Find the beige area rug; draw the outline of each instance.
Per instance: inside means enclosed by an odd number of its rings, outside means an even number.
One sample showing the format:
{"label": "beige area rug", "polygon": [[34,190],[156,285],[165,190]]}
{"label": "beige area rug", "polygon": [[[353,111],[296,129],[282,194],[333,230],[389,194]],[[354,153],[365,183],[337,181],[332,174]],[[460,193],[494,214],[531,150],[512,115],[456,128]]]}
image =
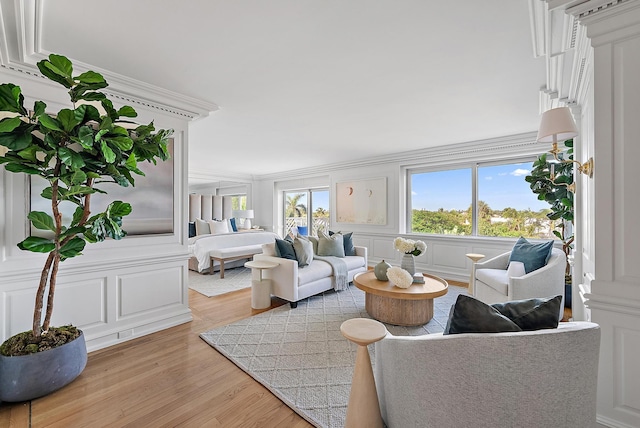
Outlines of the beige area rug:
{"label": "beige area rug", "polygon": [[[205,332],[199,336],[272,392],[290,407],[313,425],[319,427],[344,427],[347,406],[355,359],[356,346],[343,337],[339,330],[341,323],[348,319],[360,317],[370,318],[365,310],[364,293],[353,285],[341,292],[327,292],[300,302],[295,310],[285,305],[240,321]],[[450,286],[448,294],[434,300],[434,317],[427,325],[415,327],[386,326],[393,335],[422,335],[444,331],[450,308],[459,294],[466,294],[467,288]],[[374,348],[371,344],[369,350],[372,357]]]}
{"label": "beige area rug", "polygon": [[226,269],[224,279],[220,279],[219,272],[215,272],[214,275],[206,274],[200,274],[194,271],[189,270],[189,288],[190,288],[208,297],[215,296],[247,288],[251,286],[251,269],[243,267],[236,267],[238,268]]}

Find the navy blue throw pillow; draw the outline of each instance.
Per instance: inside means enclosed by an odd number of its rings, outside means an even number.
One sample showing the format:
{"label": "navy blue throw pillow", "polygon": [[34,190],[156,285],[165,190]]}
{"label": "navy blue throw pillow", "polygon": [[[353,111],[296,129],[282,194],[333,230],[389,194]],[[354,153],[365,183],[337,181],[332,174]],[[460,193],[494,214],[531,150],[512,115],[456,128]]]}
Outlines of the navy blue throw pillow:
{"label": "navy blue throw pillow", "polygon": [[455,303],[452,307],[449,316],[443,335],[469,333],[487,333],[512,332],[523,331],[519,326],[492,306],[486,304],[472,297],[463,295],[459,295]]}
{"label": "navy blue throw pillow", "polygon": [[352,238],[353,232],[345,233],[339,232],[341,231],[335,232],[329,231],[329,236],[331,236],[335,233],[338,233],[343,235],[343,244],[345,256],[355,256],[356,254]]}
{"label": "navy blue throw pillow", "polygon": [[195,222],[189,222],[188,225],[188,237],[190,238],[196,236],[196,231]]}
{"label": "navy blue throw pillow", "polygon": [[230,222],[233,232],[237,232],[238,231],[237,228],[235,218],[231,218],[230,221]]}
{"label": "navy blue throw pillow", "polygon": [[294,243],[288,240],[276,239],[276,247],[279,257],[298,261],[297,260],[293,244]]}

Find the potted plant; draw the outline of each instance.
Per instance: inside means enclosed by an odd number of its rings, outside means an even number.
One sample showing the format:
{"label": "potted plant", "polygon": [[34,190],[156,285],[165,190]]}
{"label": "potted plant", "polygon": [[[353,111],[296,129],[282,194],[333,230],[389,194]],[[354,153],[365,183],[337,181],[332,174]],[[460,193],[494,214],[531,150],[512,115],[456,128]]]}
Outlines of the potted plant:
{"label": "potted plant", "polygon": [[[102,213],[91,213],[91,196],[95,193],[107,193],[99,188],[100,183],[113,182],[124,187],[135,184],[133,174],[144,175],[137,167],[138,162],[164,160],[169,158],[167,143],[172,130],[155,130],[153,123],[139,126],[127,120],[138,115],[130,105],[116,109],[101,89],[109,86],[101,74],[89,70],[74,77],[72,64],[66,57],[53,54],[37,64],[39,70],[47,78],[67,88],[72,106],[51,114],[43,101],[36,101],[31,111],[25,108],[21,88],[10,83],[0,85],[0,146],[0,162],[7,171],[41,177],[49,183],[40,196],[50,201],[51,212],[31,211],[27,217],[33,227],[44,232],[29,236],[17,245],[22,250],[48,254],[43,266],[35,299],[32,329],[9,338],[0,347],[0,401],[22,401],[44,395],[69,383],[83,370],[86,363],[86,349],[82,332],[73,326],[50,327],[59,264],[65,260],[81,255],[86,243],[100,242],[108,238],[119,240],[127,234],[122,228],[122,218],[132,211],[130,204],[120,201],[112,201]],[[71,356],[48,358],[55,350],[76,348]],[[61,203],[76,205],[71,218],[63,217]],[[60,379],[50,379],[53,373],[71,370]],[[16,372],[18,365],[32,363],[26,371]],[[43,380],[46,385],[22,385]],[[103,107],[101,113],[95,105]]]}
{"label": "potted plant", "polygon": [[573,247],[574,236],[573,232],[574,212],[574,196],[573,165],[573,139],[564,142],[567,150],[558,154],[558,162],[549,162],[547,159],[548,153],[541,154],[533,164],[531,174],[526,176],[525,180],[529,183],[531,190],[538,195],[538,199],[545,201],[552,207],[546,217],[553,221],[561,220],[557,223],[553,233],[562,243],[562,248],[567,258],[567,263],[565,273],[565,307],[571,307],[571,286],[572,282],[571,269],[569,262],[569,256]]}

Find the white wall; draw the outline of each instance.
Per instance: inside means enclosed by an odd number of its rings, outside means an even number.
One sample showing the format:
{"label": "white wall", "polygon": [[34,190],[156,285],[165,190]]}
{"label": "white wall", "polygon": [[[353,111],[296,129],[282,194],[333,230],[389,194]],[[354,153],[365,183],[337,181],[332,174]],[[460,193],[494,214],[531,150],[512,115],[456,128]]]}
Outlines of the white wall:
{"label": "white wall", "polygon": [[[138,121],[147,123],[154,119],[156,128],[174,128],[174,197],[172,210],[174,214],[173,233],[160,235],[130,236],[120,240],[87,245],[82,256],[65,261],[60,267],[52,325],[71,323],[81,328],[85,333],[89,351],[97,349],[191,320],[188,302],[186,225],[187,161],[187,118],[153,106],[149,103],[140,104],[128,101],[139,113]],[[31,328],[34,297],[45,255],[18,250],[16,244],[28,235],[28,181],[24,175],[9,173],[0,167],[0,342],[14,334]],[[63,88],[40,78],[0,68],[1,82],[11,82],[21,86],[29,107],[35,99],[43,99],[51,110],[69,106],[68,97]],[[114,99],[116,108],[123,104]]]}
{"label": "white wall", "polygon": [[574,289],[574,316],[600,324],[602,332],[598,380],[597,419],[600,424],[612,427],[640,427],[640,369],[637,360],[640,353],[640,269],[637,246],[640,239],[640,224],[637,220],[640,207],[637,167],[640,151],[638,140],[640,131],[640,0],[606,2],[593,0],[581,2],[568,0],[555,2],[536,1],[533,8],[544,12],[541,21],[548,25],[545,35],[548,46],[563,46],[563,52],[548,52],[549,76],[561,76],[555,86],[553,77],[545,93],[551,99],[569,104],[580,120],[575,159],[584,162],[592,155],[594,159],[593,179],[577,173],[576,215],[576,268],[573,281],[580,289]]}
{"label": "white wall", "polygon": [[[259,178],[254,182],[255,194],[260,196],[256,206],[256,224],[263,224],[282,236],[282,190],[305,189],[324,186],[331,189],[331,229],[336,231],[353,232],[354,244],[368,247],[369,264],[373,266],[383,259],[393,265],[400,265],[401,254],[394,249],[393,241],[398,235],[426,241],[427,251],[416,259],[416,268],[451,280],[468,281],[472,262],[464,255],[468,253],[480,253],[491,257],[510,250],[515,240],[506,238],[474,237],[406,234],[406,221],[404,217],[406,204],[405,189],[406,169],[420,165],[452,165],[459,162],[478,161],[500,158],[506,159],[539,154],[549,148],[534,141],[536,133],[524,134],[488,140],[469,142],[426,150],[401,153],[381,158],[364,158],[359,162],[326,166],[312,170],[296,170]],[[386,177],[387,185],[387,223],[383,225],[371,225],[340,223],[336,221],[335,212],[336,201],[335,196],[336,183],[344,181],[375,178]]]}

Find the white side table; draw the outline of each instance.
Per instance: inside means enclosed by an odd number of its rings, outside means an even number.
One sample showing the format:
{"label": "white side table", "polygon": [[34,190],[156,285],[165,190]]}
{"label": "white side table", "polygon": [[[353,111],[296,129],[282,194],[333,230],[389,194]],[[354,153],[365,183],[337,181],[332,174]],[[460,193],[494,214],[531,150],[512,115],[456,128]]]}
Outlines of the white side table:
{"label": "white side table", "polygon": [[271,307],[271,279],[263,278],[262,271],[266,269],[270,269],[279,265],[278,263],[266,261],[249,261],[244,264],[245,267],[252,269],[252,282],[251,305],[253,309],[265,309]]}
{"label": "white side table", "polygon": [[485,255],[483,254],[473,253],[469,253],[465,256],[472,260],[472,265],[468,290],[468,292],[470,296],[474,296],[474,291],[475,291],[473,287],[475,276],[475,263],[477,262],[481,259],[485,257]]}
{"label": "white side table", "polygon": [[367,345],[378,341],[385,337],[387,333],[386,327],[380,322],[365,318],[354,318],[343,322],[340,328],[342,335],[358,345],[350,395],[346,415],[345,428],[382,428],[383,424],[372,367]]}

